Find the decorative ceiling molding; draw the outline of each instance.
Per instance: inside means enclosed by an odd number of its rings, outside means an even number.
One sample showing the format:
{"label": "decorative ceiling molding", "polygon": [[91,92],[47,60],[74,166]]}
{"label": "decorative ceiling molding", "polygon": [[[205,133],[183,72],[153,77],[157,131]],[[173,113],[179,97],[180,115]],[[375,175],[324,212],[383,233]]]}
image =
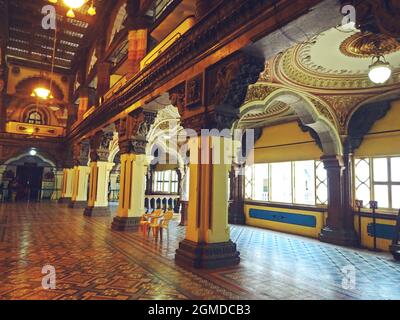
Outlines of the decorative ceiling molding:
{"label": "decorative ceiling molding", "polygon": [[[392,79],[386,84],[382,86],[378,86],[370,81],[368,77],[368,72],[369,60],[357,59],[343,54],[339,48],[348,35],[335,29],[331,29],[312,38],[309,42],[297,45],[291,48],[279,55],[272,61],[273,65],[271,77],[276,81],[307,91],[315,93],[327,93],[332,90],[345,92],[350,94],[368,91],[378,93],[389,90],[400,83],[400,68],[397,66],[400,59],[400,51],[393,53],[390,58],[394,68]],[[393,45],[392,41],[391,44],[386,44],[387,49]]]}
{"label": "decorative ceiling molding", "polygon": [[346,126],[349,115],[351,114],[355,107],[364,101],[369,97],[368,95],[364,96],[365,95],[324,95],[319,97],[324,100],[334,111],[338,120],[338,129],[341,134],[345,134],[346,130]]}
{"label": "decorative ceiling molding", "polygon": [[278,87],[274,87],[269,85],[257,83],[258,84],[252,85],[250,86],[247,93],[244,104],[245,105],[251,102],[258,101],[262,101],[273,92],[278,89],[280,88]]}
{"label": "decorative ceiling molding", "polygon": [[371,58],[376,56],[377,52],[382,55],[387,55],[395,52],[400,51],[400,43],[396,39],[382,34],[364,33],[359,32],[350,36],[341,43],[340,49],[341,53],[349,57],[354,58]]}

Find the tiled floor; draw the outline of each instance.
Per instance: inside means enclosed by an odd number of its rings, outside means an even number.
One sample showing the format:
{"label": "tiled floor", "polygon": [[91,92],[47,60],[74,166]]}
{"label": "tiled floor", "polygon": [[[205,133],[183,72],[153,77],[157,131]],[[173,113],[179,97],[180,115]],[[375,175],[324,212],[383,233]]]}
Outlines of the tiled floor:
{"label": "tiled floor", "polygon": [[[143,237],[141,233],[118,233],[110,230],[110,218],[87,218],[82,216],[82,211],[55,204],[1,204],[0,209],[0,299],[400,299],[400,264],[393,261],[390,255],[347,249],[324,244],[314,240],[247,227],[232,227],[232,240],[236,242],[241,252],[242,261],[239,267],[209,272],[193,270],[189,271],[175,265],[174,254],[179,242],[184,236],[184,229],[175,222],[168,238],[161,243]],[[41,270],[44,265],[52,265],[56,268],[57,290],[43,290],[41,284],[42,276]],[[355,267],[355,288],[343,289],[343,284],[349,284],[341,269]]]}

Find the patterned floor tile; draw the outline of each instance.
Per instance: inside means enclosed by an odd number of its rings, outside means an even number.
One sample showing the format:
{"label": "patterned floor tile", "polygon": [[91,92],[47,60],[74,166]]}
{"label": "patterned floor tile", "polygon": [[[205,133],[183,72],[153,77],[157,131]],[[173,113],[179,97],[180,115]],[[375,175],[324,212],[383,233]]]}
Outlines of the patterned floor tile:
{"label": "patterned floor tile", "polygon": [[[185,229],[174,222],[168,236],[161,242],[143,236],[140,232],[128,233],[110,231],[111,218],[88,218],[83,216],[82,211],[51,203],[37,204],[1,204],[0,212],[0,299],[61,299],[120,300],[139,299],[143,300],[224,299],[288,299],[303,300],[326,299],[400,299],[400,264],[393,261],[390,255],[350,249],[324,244],[314,240],[255,228],[235,226],[231,228],[231,237],[240,250],[242,262],[238,267],[212,271],[188,270],[175,265],[174,255],[179,243],[184,237]],[[45,264],[56,267],[57,290],[44,290],[41,285],[42,277],[41,269]],[[355,286],[346,290],[343,286],[344,277],[343,268],[351,266],[355,269]]]}

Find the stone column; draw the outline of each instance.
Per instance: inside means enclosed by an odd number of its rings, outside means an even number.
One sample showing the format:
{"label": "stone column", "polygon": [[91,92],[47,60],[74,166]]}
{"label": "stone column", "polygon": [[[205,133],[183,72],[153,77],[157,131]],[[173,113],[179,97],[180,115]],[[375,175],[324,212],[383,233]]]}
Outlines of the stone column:
{"label": "stone column", "polygon": [[108,216],[111,214],[109,209],[108,202],[108,189],[110,173],[113,167],[113,163],[97,161],[98,162],[90,162],[90,175],[89,192],[88,203],[84,213],[85,216]]}
{"label": "stone column", "polygon": [[231,169],[231,201],[229,207],[229,224],[244,225],[246,224],[244,209],[244,197],[245,199],[244,190],[244,166],[240,165],[234,164]]}
{"label": "stone column", "polygon": [[150,195],[153,194],[153,188],[154,172],[155,168],[153,165],[149,165],[148,170],[146,176],[146,195]]}
{"label": "stone column", "polygon": [[[203,140],[198,136],[189,135],[190,165],[188,219],[186,230],[186,238],[180,244],[175,256],[176,262],[180,265],[207,269],[224,267],[236,265],[241,261],[235,244],[231,241],[228,223],[228,185],[229,171],[232,164],[234,143],[231,134],[232,125],[239,117],[241,105],[244,103],[249,85],[256,83],[262,71],[265,67],[265,60],[242,53],[235,53],[221,61],[217,65],[211,66],[202,74],[190,81],[191,90],[186,90],[184,85],[178,85],[169,92],[171,103],[177,107],[180,114],[184,128],[194,130],[197,134],[201,133]],[[195,115],[186,104],[198,105]],[[220,156],[220,162],[216,159],[213,150],[217,151]],[[202,154],[207,156],[205,163]],[[205,82],[206,86],[201,84]]]}
{"label": "stone column", "polygon": [[73,169],[71,168],[65,168],[64,170],[63,168],[63,173],[62,190],[60,199],[57,201],[61,204],[63,203],[67,203],[71,202],[72,197],[73,177]]}
{"label": "stone column", "polygon": [[70,208],[84,208],[87,206],[88,186],[88,180],[90,173],[90,168],[87,166],[82,166],[74,166],[72,175],[73,181],[71,201],[69,205]]}
{"label": "stone column", "polygon": [[52,195],[51,196],[51,200],[59,200],[61,197],[63,189],[64,171],[63,169],[57,168],[55,172],[55,178],[54,191]]}
{"label": "stone column", "polygon": [[352,221],[352,213],[350,220],[349,213],[349,208],[348,197],[345,197],[344,192],[348,189],[344,184],[349,183],[348,176],[346,178],[350,171],[346,167],[350,163],[344,163],[344,160],[342,156],[326,156],[321,158],[327,171],[328,183],[328,211],[327,226],[322,231],[320,235],[320,241],[346,246],[356,246],[358,242],[358,238]]}
{"label": "stone column", "polygon": [[136,230],[139,226],[140,218],[145,212],[144,204],[145,198],[145,193],[146,175],[151,158],[146,155],[147,135],[156,118],[156,113],[153,111],[146,111],[139,108],[117,123],[121,161],[120,186],[119,205],[117,215],[114,219],[112,225],[112,229],[118,231],[129,231]]}
{"label": "stone column", "polygon": [[89,145],[87,141],[75,143],[73,147],[73,156],[74,166],[72,170],[72,190],[71,201],[69,204],[69,208],[85,208],[87,204],[88,186],[88,180],[90,172],[90,168],[87,166],[89,159],[88,160],[89,152]]}
{"label": "stone column", "polygon": [[121,172],[119,205],[117,214],[112,224],[112,230],[125,231],[134,230],[138,228],[141,217],[145,212],[144,204],[145,198],[145,180],[148,164],[147,157],[144,155],[130,153],[121,155]]}
{"label": "stone column", "polygon": [[113,138],[113,132],[106,132],[100,131],[90,138],[90,172],[89,193],[87,206],[84,212],[84,216],[108,216],[111,214],[108,206],[108,189],[110,173],[115,163],[108,163],[110,141],[111,142]]}
{"label": "stone column", "polygon": [[[201,141],[201,138],[191,138],[190,142],[190,150],[191,154],[190,165],[190,181],[188,215],[188,221],[185,240],[181,242],[179,248],[176,253],[176,263],[184,265],[188,265],[199,268],[215,268],[238,264],[240,260],[236,246],[230,239],[230,235],[228,223],[228,181],[229,171],[231,164],[224,161],[215,161],[213,153],[225,154],[227,148],[232,142],[228,139],[215,136],[211,136]],[[204,158],[201,154],[206,154],[209,163],[204,164]]]}
{"label": "stone column", "polygon": [[188,166],[185,165],[182,169],[181,167],[182,176],[180,197],[181,211],[181,217],[180,226],[186,226],[187,224],[188,211],[189,199],[189,176],[190,174]]}

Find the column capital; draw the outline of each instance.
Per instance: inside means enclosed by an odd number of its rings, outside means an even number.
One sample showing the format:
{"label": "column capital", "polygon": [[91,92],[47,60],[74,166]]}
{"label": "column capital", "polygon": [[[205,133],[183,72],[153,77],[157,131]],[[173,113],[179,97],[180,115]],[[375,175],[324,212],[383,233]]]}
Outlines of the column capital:
{"label": "column capital", "polygon": [[244,102],[250,85],[256,83],[265,67],[265,60],[242,52],[238,52],[231,55],[206,70],[195,77],[180,84],[169,91],[171,104],[177,107],[181,116],[184,127],[199,131],[202,129],[216,129],[220,130],[228,128],[232,128],[233,123],[239,119],[240,108]]}
{"label": "column capital", "polygon": [[116,123],[117,130],[119,134],[119,145],[121,154],[131,153],[138,154],[145,154],[148,141],[147,140],[147,136],[150,130],[156,119],[157,113],[153,111],[145,110],[142,108],[137,109],[126,117],[120,120]]}
{"label": "column capital", "polygon": [[105,162],[109,161],[108,160],[109,154],[110,152],[109,147],[111,142],[113,138],[113,132],[110,132],[98,131],[95,135],[90,138],[90,160],[94,162],[100,161]]}
{"label": "column capital", "polygon": [[73,165],[76,166],[87,166],[87,164],[89,160],[89,150],[90,148],[89,141],[84,140],[86,141],[75,142],[72,147]]}
{"label": "column capital", "polygon": [[324,163],[324,167],[326,170],[335,169],[344,169],[345,167],[343,156],[337,155],[334,155],[330,156],[325,156],[321,157],[321,161]]}

